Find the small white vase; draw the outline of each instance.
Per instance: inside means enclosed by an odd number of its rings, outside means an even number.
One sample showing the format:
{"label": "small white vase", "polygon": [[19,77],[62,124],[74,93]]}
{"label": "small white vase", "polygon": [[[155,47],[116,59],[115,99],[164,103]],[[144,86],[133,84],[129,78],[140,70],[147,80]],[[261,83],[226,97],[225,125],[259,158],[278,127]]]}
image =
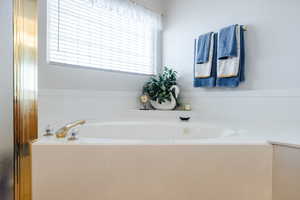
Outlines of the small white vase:
{"label": "small white vase", "polygon": [[153,107],[158,110],[172,110],[176,107],[177,103],[176,100],[178,97],[180,90],[178,86],[176,85],[174,85],[169,89],[173,90],[175,87],[175,98],[172,93],[170,94],[171,98],[171,101],[166,101],[162,103],[159,103],[158,100],[154,101],[151,100],[150,102]]}

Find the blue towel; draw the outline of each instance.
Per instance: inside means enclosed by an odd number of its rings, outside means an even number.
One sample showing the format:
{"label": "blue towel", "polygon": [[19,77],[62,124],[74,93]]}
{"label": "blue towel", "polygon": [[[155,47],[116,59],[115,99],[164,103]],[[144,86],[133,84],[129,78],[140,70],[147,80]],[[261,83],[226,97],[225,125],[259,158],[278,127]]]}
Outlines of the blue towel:
{"label": "blue towel", "polygon": [[213,34],[214,39],[213,54],[213,59],[211,73],[211,77],[205,78],[196,78],[195,75],[196,56],[196,41],[195,39],[194,50],[194,87],[214,87],[216,86],[217,68],[217,46],[218,34],[214,33],[216,34]]}
{"label": "blue towel", "polygon": [[219,33],[218,55],[218,59],[225,59],[229,57],[236,57],[237,55],[237,47],[236,30],[236,26],[238,25],[231,25],[220,30]]}
{"label": "blue towel", "polygon": [[223,78],[218,78],[217,81],[217,85],[221,87],[227,87],[234,88],[239,86],[239,83],[245,81],[245,48],[244,35],[244,31],[241,27],[240,36],[240,62],[238,75],[237,77]]}
{"label": "blue towel", "polygon": [[199,36],[198,40],[197,51],[197,64],[200,64],[208,62],[209,58],[210,45],[212,32]]}

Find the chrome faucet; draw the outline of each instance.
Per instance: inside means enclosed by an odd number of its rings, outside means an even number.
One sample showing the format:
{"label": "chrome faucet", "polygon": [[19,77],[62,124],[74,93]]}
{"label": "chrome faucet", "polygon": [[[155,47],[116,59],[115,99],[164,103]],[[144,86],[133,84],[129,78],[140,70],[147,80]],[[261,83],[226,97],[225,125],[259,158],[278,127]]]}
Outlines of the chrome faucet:
{"label": "chrome faucet", "polygon": [[67,135],[70,129],[71,129],[77,126],[85,124],[87,122],[84,120],[79,120],[68,124],[64,126],[58,130],[57,130],[55,134],[57,138],[65,138]]}

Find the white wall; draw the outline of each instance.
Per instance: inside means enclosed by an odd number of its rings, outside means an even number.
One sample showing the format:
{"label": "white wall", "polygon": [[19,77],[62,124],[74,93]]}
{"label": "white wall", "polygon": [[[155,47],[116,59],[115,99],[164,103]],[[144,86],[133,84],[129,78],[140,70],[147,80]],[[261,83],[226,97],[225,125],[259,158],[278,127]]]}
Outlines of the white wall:
{"label": "white wall", "polygon": [[12,181],[11,183],[13,168],[13,57],[12,59],[13,51],[12,46],[13,48],[12,6],[12,1],[0,0],[0,22],[1,26],[0,37],[0,193],[1,199],[6,200],[11,200],[13,192],[12,187]]}
{"label": "white wall", "polygon": [[[298,59],[299,55],[298,47],[300,43],[299,33],[300,29],[299,13],[300,1],[294,0],[287,1],[275,0],[228,0],[224,1],[210,0],[164,0],[164,8],[163,63],[174,67],[180,73],[179,83],[183,92],[182,102],[191,104],[194,111],[206,119],[237,120],[299,120],[300,104],[300,92],[299,75],[300,71]],[[233,89],[223,89],[217,88],[211,89],[193,88],[193,53],[194,39],[201,34],[211,31],[217,31],[221,28],[235,23],[249,26],[245,34],[246,50],[246,82],[241,84],[239,88]]]}
{"label": "white wall", "polygon": [[[39,1],[39,57],[38,61],[39,65],[39,89],[62,89],[85,90],[104,90],[109,91],[113,90],[118,91],[136,91],[141,89],[143,84],[150,76],[134,75],[126,73],[118,72],[110,72],[101,70],[93,69],[86,69],[62,66],[56,66],[47,64],[46,59],[46,46],[47,42],[46,38],[47,24],[47,2],[47,0]],[[161,13],[160,6],[161,1],[157,0],[148,1],[142,0],[136,0],[147,7],[148,7]]]}
{"label": "white wall", "polygon": [[[181,99],[183,103],[191,103],[193,110],[193,114],[204,120],[251,120],[268,121],[279,120],[300,120],[300,87],[298,75],[300,71],[297,60],[299,52],[298,48],[300,41],[298,34],[300,30],[299,14],[297,10],[300,6],[300,1],[292,0],[288,1],[272,0],[229,0],[225,1],[205,0],[139,0],[139,2],[154,10],[158,10],[164,13],[163,54],[163,63],[174,67],[180,74],[179,83],[181,87]],[[40,39],[39,74],[39,86],[40,92],[39,111],[40,130],[44,128],[47,123],[53,124],[62,123],[75,119],[103,119],[113,117],[119,117],[128,118],[123,114],[138,107],[137,95],[144,82],[148,77],[95,70],[87,70],[56,66],[50,66],[46,64],[45,53],[46,8],[44,2],[40,1],[40,20],[39,35]],[[246,34],[246,82],[236,89],[204,89],[192,87],[193,75],[193,39],[200,34],[210,31],[216,31],[220,28],[235,23],[249,25]],[[168,113],[170,119],[175,115]],[[141,116],[136,113],[132,115]]]}
{"label": "white wall", "polygon": [[182,88],[196,92],[203,91],[203,89],[193,89],[192,83],[193,59],[193,39],[202,34],[211,31],[216,31],[225,26],[237,23],[249,26],[245,36],[246,40],[246,82],[237,90],[250,90],[289,89],[300,88],[299,79],[300,69],[298,60],[300,39],[299,35],[300,29],[299,13],[300,1],[294,0],[285,1],[279,0],[228,0],[224,1],[210,0],[164,0],[165,14],[163,55],[164,64],[172,65],[179,71],[182,76],[180,81]]}

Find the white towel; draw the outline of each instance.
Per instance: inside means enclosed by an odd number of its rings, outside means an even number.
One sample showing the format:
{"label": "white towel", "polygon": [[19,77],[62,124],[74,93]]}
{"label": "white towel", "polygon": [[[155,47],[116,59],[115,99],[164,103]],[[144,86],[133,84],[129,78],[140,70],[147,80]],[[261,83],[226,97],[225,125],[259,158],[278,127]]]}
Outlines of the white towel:
{"label": "white towel", "polygon": [[217,61],[217,74],[218,78],[234,77],[238,76],[240,63],[240,55],[241,51],[240,44],[241,44],[240,37],[240,33],[241,29],[240,26],[237,26],[236,29],[237,48],[237,57],[229,57],[226,59],[222,59]]}
{"label": "white towel", "polygon": [[[213,61],[213,54],[214,40],[214,36],[212,33],[210,45],[209,54],[208,62],[200,64],[197,64],[196,59],[195,62],[195,78],[207,78],[211,76],[211,72]],[[196,45],[197,47],[197,42]],[[198,40],[197,41],[198,43]]]}

